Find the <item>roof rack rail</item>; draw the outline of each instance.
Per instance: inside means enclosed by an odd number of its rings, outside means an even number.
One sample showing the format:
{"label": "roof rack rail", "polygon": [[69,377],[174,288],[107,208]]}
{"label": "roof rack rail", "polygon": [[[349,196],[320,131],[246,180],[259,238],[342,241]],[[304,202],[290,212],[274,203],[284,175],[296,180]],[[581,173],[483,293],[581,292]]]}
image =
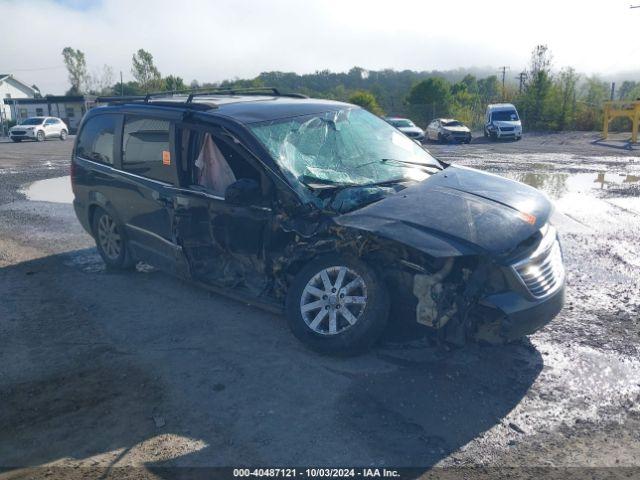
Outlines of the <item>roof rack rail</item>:
{"label": "roof rack rail", "polygon": [[[154,92],[143,95],[117,96],[103,96],[97,97],[95,101],[99,103],[117,104],[130,103],[148,103],[155,99],[160,100],[153,102],[157,105],[165,98],[171,98],[177,95],[183,96],[187,96],[186,101],[182,102],[166,101],[162,102],[163,106],[182,106],[195,105],[193,101],[195,97],[211,95],[260,95],[269,94],[275,96],[298,98],[304,99],[308,96],[296,93],[282,93],[277,88],[271,87],[245,87],[241,88],[221,87],[216,87],[208,89]],[[217,108],[213,104],[211,108]]]}

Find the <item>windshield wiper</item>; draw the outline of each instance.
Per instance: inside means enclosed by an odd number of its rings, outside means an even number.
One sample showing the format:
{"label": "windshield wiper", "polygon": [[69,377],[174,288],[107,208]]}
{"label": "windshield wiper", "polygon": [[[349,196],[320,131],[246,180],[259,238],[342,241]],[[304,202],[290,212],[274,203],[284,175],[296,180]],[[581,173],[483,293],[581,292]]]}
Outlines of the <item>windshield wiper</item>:
{"label": "windshield wiper", "polygon": [[356,167],[356,169],[362,168],[369,165],[380,163],[387,165],[403,166],[408,165],[426,168],[429,169],[429,168],[438,170],[442,170],[442,168],[436,165],[431,164],[427,164],[402,160],[392,159],[383,158],[383,159],[367,162]]}
{"label": "windshield wiper", "polygon": [[354,186],[358,186],[358,184],[351,183],[345,182],[339,182],[328,179],[325,179],[303,175],[299,180],[303,183],[309,187],[313,189],[328,189],[350,187]]}
{"label": "windshield wiper", "polygon": [[[438,171],[443,169],[437,165],[432,164],[428,164],[395,159],[384,158],[379,161],[385,164],[397,164],[417,166],[421,167],[437,169]],[[374,161],[370,163],[375,163]]]}

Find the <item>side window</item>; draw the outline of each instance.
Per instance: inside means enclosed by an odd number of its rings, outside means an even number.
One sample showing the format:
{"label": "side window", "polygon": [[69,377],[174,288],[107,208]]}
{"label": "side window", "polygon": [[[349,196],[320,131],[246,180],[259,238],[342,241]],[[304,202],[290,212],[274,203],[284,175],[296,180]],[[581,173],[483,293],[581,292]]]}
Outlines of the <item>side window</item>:
{"label": "side window", "polygon": [[111,165],[113,165],[114,159],[114,139],[116,126],[118,122],[118,116],[105,114],[106,115],[98,115],[90,119],[83,127],[77,142],[76,154],[84,158]]}
{"label": "side window", "polygon": [[166,120],[138,117],[126,117],[123,134],[123,154],[122,165],[124,170],[149,178],[170,183],[175,183],[175,161],[171,158],[170,137],[170,123]]}
{"label": "side window", "polygon": [[45,121],[45,125],[52,125],[56,123],[53,119],[48,119]]}
{"label": "side window", "polygon": [[189,167],[189,184],[200,186],[219,196],[224,197],[226,188],[237,180],[244,179],[251,179],[263,185],[263,178],[259,171],[248,161],[245,155],[223,138],[215,134],[192,131],[190,137],[190,148],[186,151],[187,155],[186,163]]}

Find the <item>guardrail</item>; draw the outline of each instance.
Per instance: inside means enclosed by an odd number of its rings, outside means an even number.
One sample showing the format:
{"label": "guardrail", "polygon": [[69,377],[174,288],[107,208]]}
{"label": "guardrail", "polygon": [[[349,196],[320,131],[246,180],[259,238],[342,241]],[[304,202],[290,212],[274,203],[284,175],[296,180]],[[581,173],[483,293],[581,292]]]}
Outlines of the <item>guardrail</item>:
{"label": "guardrail", "polygon": [[609,124],[614,118],[622,117],[629,118],[632,123],[632,133],[631,142],[638,143],[638,134],[640,126],[640,100],[634,101],[608,101],[604,103],[604,114],[603,137],[605,140],[608,136]]}

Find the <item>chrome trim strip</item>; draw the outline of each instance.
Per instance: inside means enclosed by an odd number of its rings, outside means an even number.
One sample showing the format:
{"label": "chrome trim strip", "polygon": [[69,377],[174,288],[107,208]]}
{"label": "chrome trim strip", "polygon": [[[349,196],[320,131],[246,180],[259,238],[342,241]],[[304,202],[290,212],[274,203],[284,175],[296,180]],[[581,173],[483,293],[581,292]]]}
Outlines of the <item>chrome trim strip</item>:
{"label": "chrome trim strip", "polygon": [[131,224],[127,223],[126,226],[127,227],[147,235],[151,236],[165,243],[170,245],[172,248],[176,249],[180,248],[177,245],[154,232],[136,226]]}
{"label": "chrome trim strip", "polygon": [[138,175],[124,170],[118,169],[110,165],[102,163],[87,159],[83,157],[76,155],[76,158],[94,165],[105,168],[110,171],[116,173],[122,174],[138,179],[161,185],[167,187],[172,187],[174,186],[170,183],[165,182]]}
{"label": "chrome trim strip", "polygon": [[[187,193],[191,194],[195,194],[219,201],[225,201],[225,198],[223,197],[205,192],[178,187],[169,183],[145,177],[115,168],[111,165],[105,164],[91,160],[76,155],[76,158],[100,167],[108,169],[110,171],[115,173],[128,175],[135,178],[150,182],[155,183],[174,191]],[[267,212],[272,212],[271,208],[252,205],[251,208]]]}

